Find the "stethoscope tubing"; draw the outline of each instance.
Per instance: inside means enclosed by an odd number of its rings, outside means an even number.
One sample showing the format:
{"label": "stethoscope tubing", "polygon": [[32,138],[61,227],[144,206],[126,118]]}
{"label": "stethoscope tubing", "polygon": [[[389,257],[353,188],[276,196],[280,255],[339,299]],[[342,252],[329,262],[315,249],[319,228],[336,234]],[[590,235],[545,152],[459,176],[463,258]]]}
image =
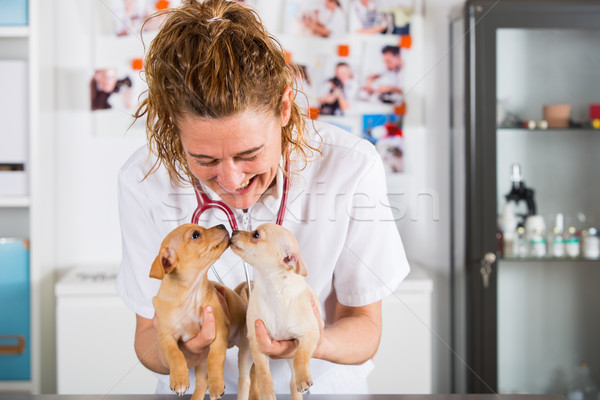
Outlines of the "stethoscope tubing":
{"label": "stethoscope tubing", "polygon": [[[197,224],[201,215],[205,212],[213,208],[220,210],[227,216],[232,231],[239,230],[236,218],[234,213],[228,205],[219,200],[213,200],[205,193],[197,179],[193,179],[193,185],[197,201],[197,207],[192,216],[192,223]],[[290,173],[289,160],[286,159],[284,176],[283,181],[283,188],[281,201],[276,220],[276,224],[282,225],[287,207],[288,195],[290,187],[289,174]],[[249,269],[246,262],[242,260],[246,280],[248,287],[248,293],[251,294],[251,287],[249,275]],[[225,284],[217,272],[213,265],[211,269],[219,282],[223,285]]]}

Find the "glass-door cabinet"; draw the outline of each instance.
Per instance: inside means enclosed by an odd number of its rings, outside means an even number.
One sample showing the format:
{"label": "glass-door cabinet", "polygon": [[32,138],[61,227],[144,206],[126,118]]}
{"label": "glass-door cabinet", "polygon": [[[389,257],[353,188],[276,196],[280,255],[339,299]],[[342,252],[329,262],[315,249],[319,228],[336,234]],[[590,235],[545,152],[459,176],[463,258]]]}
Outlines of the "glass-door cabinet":
{"label": "glass-door cabinet", "polygon": [[461,392],[531,393],[558,393],[566,396],[585,362],[593,380],[600,385],[600,200],[600,2],[593,0],[471,0],[458,9],[450,18],[451,158],[452,335],[454,391]]}

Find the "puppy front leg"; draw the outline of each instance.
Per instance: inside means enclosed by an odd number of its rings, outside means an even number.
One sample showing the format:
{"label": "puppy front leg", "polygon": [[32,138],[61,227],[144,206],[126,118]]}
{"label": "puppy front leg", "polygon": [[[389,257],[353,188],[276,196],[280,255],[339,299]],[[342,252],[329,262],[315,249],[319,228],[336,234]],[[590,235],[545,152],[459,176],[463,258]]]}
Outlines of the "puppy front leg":
{"label": "puppy front leg", "polygon": [[290,388],[291,400],[300,400],[304,397],[302,397],[302,393],[298,391],[296,384],[295,372],[294,370],[293,363],[293,359],[288,359],[288,362],[291,372]]}
{"label": "puppy front leg", "polygon": [[161,351],[163,352],[169,366],[170,374],[170,389],[181,396],[186,392],[189,387],[189,371],[185,357],[178,347],[177,341],[171,336],[167,334],[163,334],[159,342]]}
{"label": "puppy front leg", "polygon": [[252,359],[249,342],[246,336],[242,332],[241,341],[238,353],[238,368],[239,372],[238,385],[238,391],[237,400],[246,400],[250,398],[250,373],[252,365]]}
{"label": "puppy front leg", "polygon": [[192,396],[191,400],[202,400],[206,392],[208,385],[207,360],[204,358],[199,365],[195,366],[195,370],[196,384],[194,392]]}
{"label": "puppy front leg", "polygon": [[264,354],[260,351],[258,343],[255,337],[250,337],[250,346],[255,368],[255,374],[259,392],[259,400],[275,400],[275,395],[273,385],[272,376],[270,372],[268,356]]}
{"label": "puppy front leg", "polygon": [[221,398],[225,391],[224,372],[224,368],[227,346],[227,340],[229,333],[228,328],[225,332],[221,331],[210,346],[207,362],[208,378],[208,386],[210,398],[213,400]]}
{"label": "puppy front leg", "polygon": [[293,359],[293,367],[295,379],[296,389],[299,393],[303,393],[311,387],[313,383],[310,371],[310,360],[318,342],[319,338],[319,332],[315,333],[308,333],[299,340],[299,345]]}

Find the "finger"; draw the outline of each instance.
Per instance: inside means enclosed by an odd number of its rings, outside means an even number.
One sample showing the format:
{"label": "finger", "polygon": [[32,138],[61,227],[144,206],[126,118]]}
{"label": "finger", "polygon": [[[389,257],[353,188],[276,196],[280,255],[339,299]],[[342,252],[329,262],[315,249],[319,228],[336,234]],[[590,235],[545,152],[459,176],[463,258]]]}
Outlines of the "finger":
{"label": "finger", "polygon": [[213,311],[211,307],[207,305],[203,312],[203,323],[200,332],[193,338],[182,344],[191,352],[197,354],[201,353],[204,350],[212,343],[215,337],[215,321]]}
{"label": "finger", "polygon": [[322,334],[324,327],[324,322],[321,317],[321,313],[318,304],[315,300],[315,298],[311,296],[311,305],[313,309],[314,314],[318,322],[321,333]]}
{"label": "finger", "polygon": [[214,314],[211,306],[206,306],[203,313],[203,319],[202,328],[199,334],[203,338],[210,344],[215,339],[216,333],[216,327]]}
{"label": "finger", "polygon": [[298,344],[297,340],[286,340],[278,341],[272,340],[268,333],[264,322],[260,320],[255,320],[255,332],[259,347],[261,352],[274,358],[288,358],[293,355]]}
{"label": "finger", "polygon": [[322,318],[320,316],[320,311],[318,306],[317,305],[313,296],[311,296],[311,300],[310,298],[312,309],[313,307],[313,312],[316,318],[318,319]]}

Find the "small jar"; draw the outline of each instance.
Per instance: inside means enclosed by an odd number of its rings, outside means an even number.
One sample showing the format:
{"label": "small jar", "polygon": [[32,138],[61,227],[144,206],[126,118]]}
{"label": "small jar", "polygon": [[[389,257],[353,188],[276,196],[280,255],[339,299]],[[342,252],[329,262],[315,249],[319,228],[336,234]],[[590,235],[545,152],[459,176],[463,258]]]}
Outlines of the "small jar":
{"label": "small jar", "polygon": [[541,258],[546,256],[547,252],[546,241],[542,232],[539,228],[533,231],[533,232],[529,241],[529,253],[531,257],[537,258]]}
{"label": "small jar", "polygon": [[596,228],[591,228],[586,231],[582,231],[582,241],[583,257],[589,259],[596,259],[600,258],[600,239],[598,236],[598,232]]}
{"label": "small jar", "polygon": [[551,232],[548,238],[548,249],[549,256],[557,258],[563,258],[565,255],[565,241],[563,236],[561,232],[558,227],[554,227]]}
{"label": "small jar", "polygon": [[565,248],[567,256],[572,258],[576,258],[580,256],[580,244],[576,229],[573,227],[568,227],[567,234],[565,242]]}
{"label": "small jar", "polygon": [[517,237],[514,245],[515,247],[515,253],[517,257],[524,258],[529,256],[529,250],[526,236],[526,232],[524,227],[517,227]]}

